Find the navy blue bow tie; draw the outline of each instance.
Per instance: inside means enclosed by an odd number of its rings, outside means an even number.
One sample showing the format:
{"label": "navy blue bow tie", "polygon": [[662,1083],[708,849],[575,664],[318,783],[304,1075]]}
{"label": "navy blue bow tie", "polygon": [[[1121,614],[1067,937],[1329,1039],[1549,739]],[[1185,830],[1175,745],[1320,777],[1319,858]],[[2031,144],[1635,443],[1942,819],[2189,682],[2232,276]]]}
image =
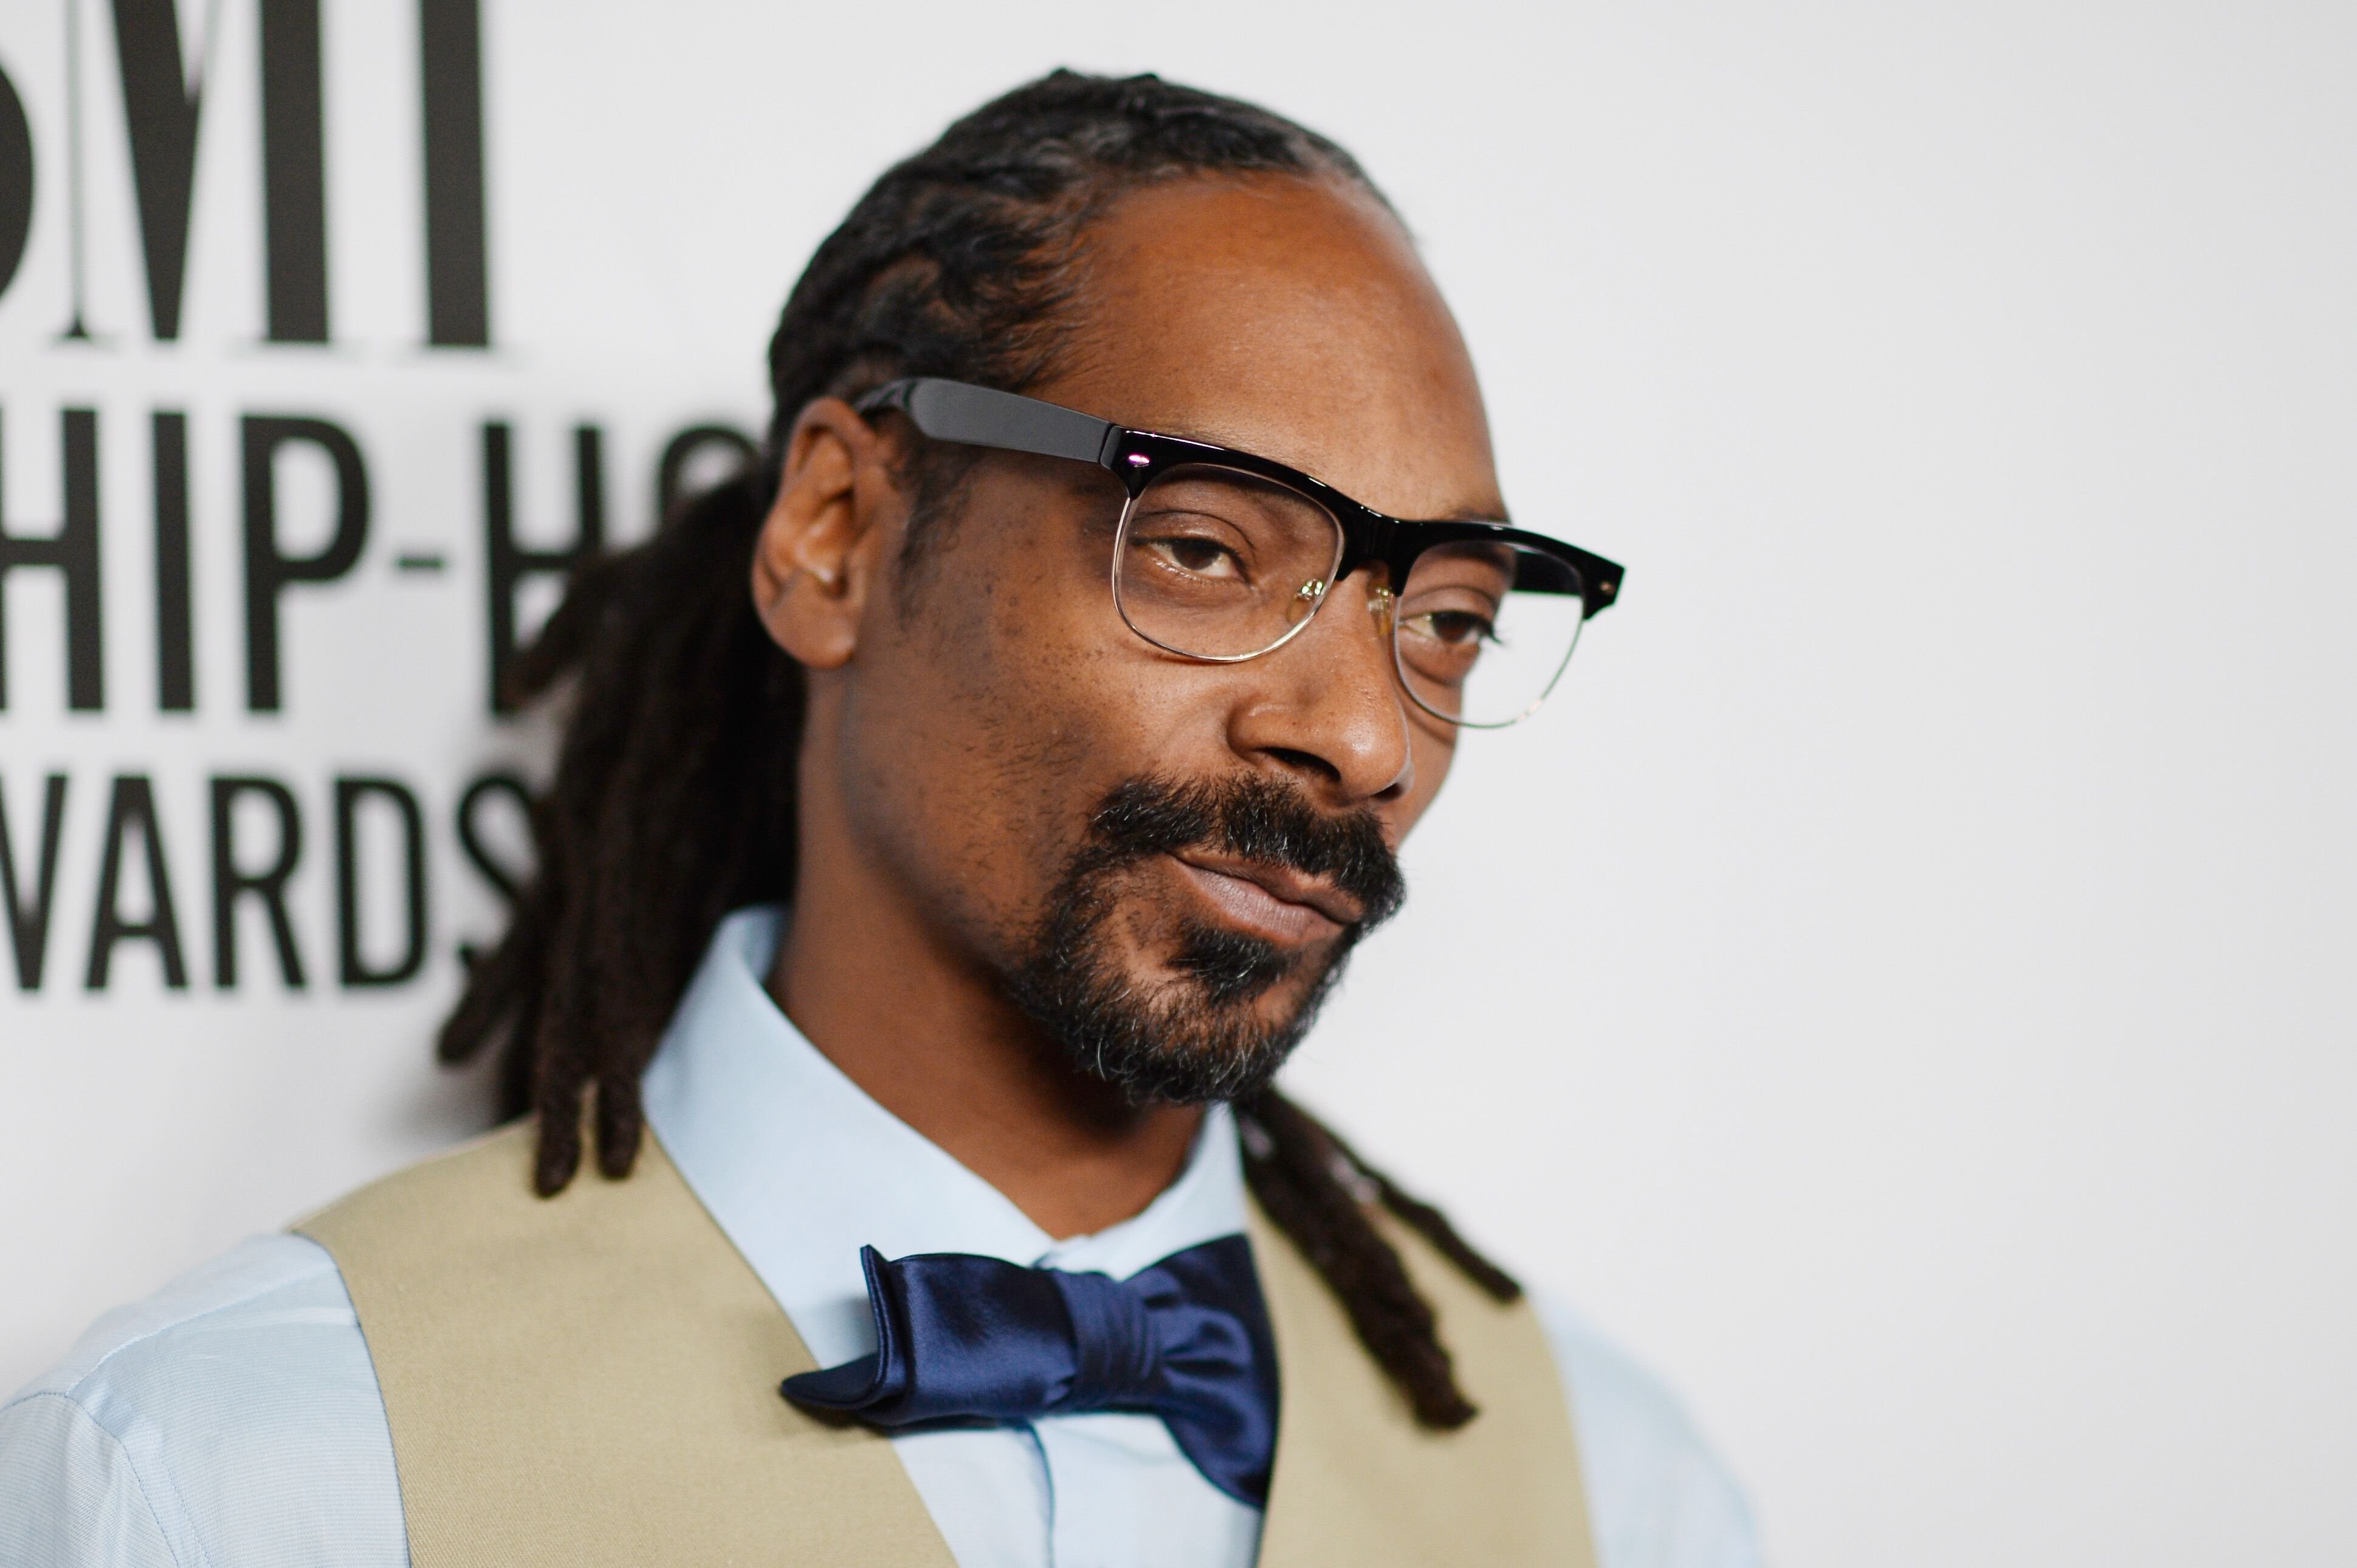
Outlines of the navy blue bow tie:
{"label": "navy blue bow tie", "polygon": [[1233,1234],[1179,1251],[1126,1280],[1008,1263],[995,1258],[954,1253],[920,1255],[887,1262],[871,1247],[861,1251],[879,1350],[872,1356],[786,1379],[780,1391],[797,1403],[851,1414],[877,1427],[895,1429],[928,1423],[1022,1423],[1049,1415],[1114,1410],[1159,1415],[1181,1451],[1222,1492],[1257,1507],[1265,1503],[1275,1441],[1277,1385],[1274,1343],[1246,1238]]}

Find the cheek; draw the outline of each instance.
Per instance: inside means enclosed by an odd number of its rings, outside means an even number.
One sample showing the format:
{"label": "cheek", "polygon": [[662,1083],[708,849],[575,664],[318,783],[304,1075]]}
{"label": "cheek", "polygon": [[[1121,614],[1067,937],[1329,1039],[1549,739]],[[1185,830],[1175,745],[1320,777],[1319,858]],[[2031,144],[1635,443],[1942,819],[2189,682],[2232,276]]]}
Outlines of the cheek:
{"label": "cheek", "polygon": [[1138,705],[1102,621],[1111,614],[1109,591],[1088,559],[1056,559],[1012,507],[969,511],[900,607],[888,607],[863,658],[850,725],[856,756],[846,806],[929,907],[985,948],[999,945],[1035,917],[1083,834],[1092,808],[1113,785],[1137,770],[1138,740],[1122,723]]}
{"label": "cheek", "polygon": [[974,649],[952,676],[991,710],[994,742],[1006,768],[1022,773],[1051,803],[1082,795],[1090,806],[1119,782],[1157,771],[1199,772],[1213,759],[1197,756],[1198,734],[1218,740],[1222,671],[1164,656],[1131,633],[1120,618],[1108,579],[1112,548],[1109,519],[1119,510],[1117,499],[1106,506],[1108,527],[1101,531],[1048,511],[1027,527],[1007,519],[998,532],[1007,543],[980,568],[995,585],[974,619]]}

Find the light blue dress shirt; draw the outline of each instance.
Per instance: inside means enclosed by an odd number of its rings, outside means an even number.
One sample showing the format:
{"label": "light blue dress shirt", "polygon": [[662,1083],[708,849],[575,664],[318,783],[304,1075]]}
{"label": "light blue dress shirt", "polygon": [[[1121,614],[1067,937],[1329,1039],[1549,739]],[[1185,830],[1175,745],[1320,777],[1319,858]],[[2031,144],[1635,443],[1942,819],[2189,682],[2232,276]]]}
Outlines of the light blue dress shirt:
{"label": "light blue dress shirt", "polygon": [[[61,1364],[0,1408],[0,1567],[401,1568],[408,1557],[391,1439],[366,1347],[333,1260],[305,1238],[262,1237],[94,1326]],[[874,1349],[858,1252],[962,1251],[1125,1277],[1172,1252],[1243,1229],[1246,1202],[1233,1122],[1222,1107],[1208,1116],[1184,1172],[1145,1212],[1097,1234],[1056,1241],[998,1192],[875,1102],[800,1036],[762,988],[782,918],[772,908],[739,912],[722,926],[644,1080],[648,1119],[686,1181],[780,1304],[822,1366]],[[1099,1413],[1053,1417],[1025,1426],[895,1435],[894,1448],[963,1568],[1251,1568],[1261,1516],[1209,1486],[1153,1416]],[[1663,1388],[1567,1312],[1544,1313],[1575,1418],[1602,1568],[1756,1568],[1758,1555],[1742,1496]]]}

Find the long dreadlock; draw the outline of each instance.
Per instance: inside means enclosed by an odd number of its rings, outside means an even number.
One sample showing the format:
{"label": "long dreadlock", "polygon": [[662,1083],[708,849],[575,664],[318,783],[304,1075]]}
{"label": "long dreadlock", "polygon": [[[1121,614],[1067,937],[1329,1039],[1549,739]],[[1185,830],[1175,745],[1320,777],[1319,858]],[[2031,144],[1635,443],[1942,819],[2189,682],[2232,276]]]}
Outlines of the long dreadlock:
{"label": "long dreadlock", "polygon": [[[762,630],[748,594],[749,561],[796,416],[816,396],[853,397],[900,375],[942,376],[1020,391],[1044,375],[1060,346],[1074,250],[1089,221],[1116,197],[1145,183],[1193,175],[1276,172],[1372,184],[1340,147],[1265,110],[1145,77],[1114,80],[1058,71],[983,107],[883,176],[820,248],[790,297],[769,352],[774,411],[764,458],[749,471],[675,510],[644,544],[587,563],[512,677],[519,703],[568,689],[568,714],[552,785],[532,813],[538,861],[502,941],[478,963],[437,1047],[450,1063],[499,1046],[501,1113],[537,1116],[536,1187],[544,1196],[564,1189],[579,1169],[585,1105],[592,1110],[596,1164],[609,1179],[629,1174],[642,1134],[640,1078],[722,917],[734,908],[788,897],[796,868],[794,778],[804,703],[802,671]],[[1270,1090],[1238,1106],[1250,1189],[1338,1296],[1358,1335],[1427,1426],[1451,1428],[1472,1418],[1426,1304],[1370,1215],[1378,1205],[1420,1233],[1499,1301],[1514,1299],[1520,1287],[1463,1241],[1438,1211],[1404,1194],[1298,1106]],[[955,456],[919,458],[908,547],[911,565],[947,480]]]}

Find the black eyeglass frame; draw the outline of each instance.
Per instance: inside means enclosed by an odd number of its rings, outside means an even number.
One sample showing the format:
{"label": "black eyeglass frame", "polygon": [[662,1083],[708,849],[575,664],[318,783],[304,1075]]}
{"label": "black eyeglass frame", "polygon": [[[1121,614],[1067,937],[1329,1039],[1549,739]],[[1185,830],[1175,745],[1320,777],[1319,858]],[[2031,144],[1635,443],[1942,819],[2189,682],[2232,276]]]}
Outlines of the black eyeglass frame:
{"label": "black eyeglass frame", "polygon": [[[1211,443],[1121,425],[1041,400],[947,379],[921,377],[897,380],[859,397],[854,408],[864,416],[898,409],[928,438],[1094,464],[1115,475],[1134,504],[1157,478],[1178,466],[1201,464],[1240,471],[1296,489],[1324,508],[1340,525],[1343,545],[1329,585],[1373,563],[1384,564],[1392,585],[1405,585],[1415,558],[1436,546],[1486,542],[1513,545],[1567,565],[1582,586],[1581,625],[1615,601],[1624,575],[1620,565],[1569,543],[1500,522],[1466,520],[1408,521],[1380,512],[1306,472],[1254,454]],[[1169,647],[1131,624],[1132,632],[1167,651],[1203,662],[1240,662],[1275,650],[1308,623],[1307,617],[1273,645],[1243,655],[1204,655]],[[1517,587],[1562,593],[1551,585],[1518,582]],[[1546,692],[1516,719],[1536,710]],[[1431,709],[1451,724],[1467,722]]]}
{"label": "black eyeglass frame", "polygon": [[1024,395],[939,378],[912,378],[892,381],[859,398],[855,408],[865,416],[889,407],[901,411],[927,436],[940,440],[1092,463],[1115,474],[1134,499],[1160,474],[1178,465],[1200,463],[1232,468],[1300,489],[1326,506],[1341,525],[1345,545],[1333,579],[1339,582],[1372,562],[1386,564],[1393,584],[1404,584],[1415,558],[1437,545],[1489,542],[1514,544],[1557,559],[1573,568],[1585,586],[1583,621],[1614,602],[1625,572],[1618,564],[1564,542],[1498,522],[1464,520],[1421,521],[1395,518],[1361,503],[1315,477],[1274,460],[1218,445],[1128,427]]}

